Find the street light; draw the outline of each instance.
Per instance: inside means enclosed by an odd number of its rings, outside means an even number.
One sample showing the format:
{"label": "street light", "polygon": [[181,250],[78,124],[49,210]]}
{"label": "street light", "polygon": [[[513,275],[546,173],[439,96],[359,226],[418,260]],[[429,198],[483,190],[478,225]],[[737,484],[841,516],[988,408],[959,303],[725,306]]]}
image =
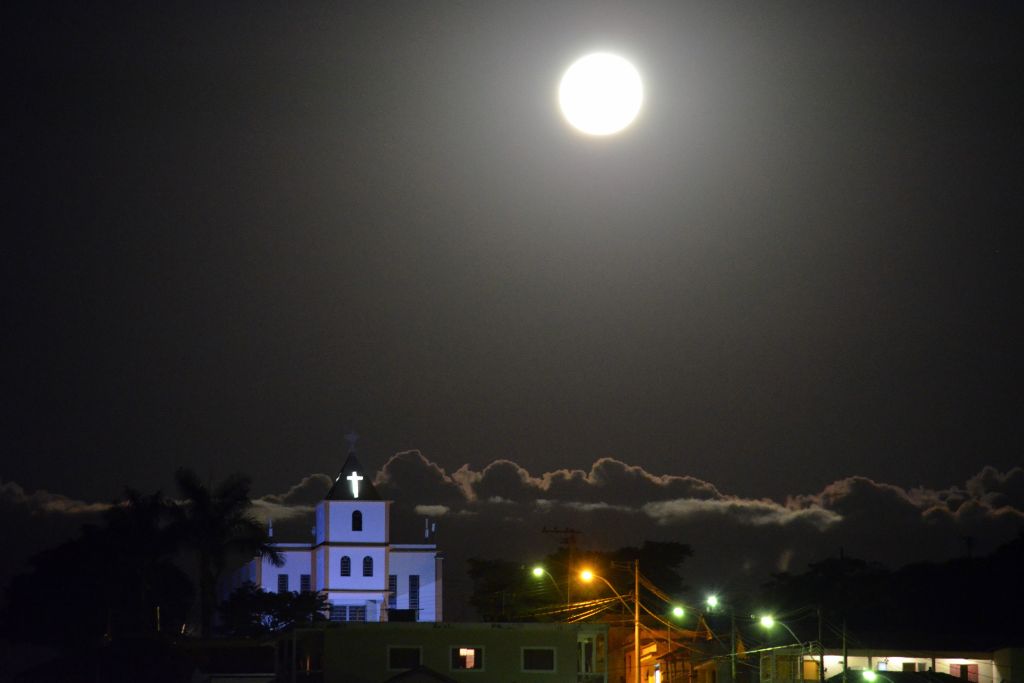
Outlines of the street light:
{"label": "street light", "polygon": [[[633,559],[634,580],[633,605],[634,617],[633,621],[634,627],[634,661],[635,683],[641,683],[639,627],[639,611],[640,607],[639,596],[639,560]],[[601,580],[628,610],[629,605],[613,586],[603,577],[588,569],[580,571],[580,579],[587,583],[596,578]]]}
{"label": "street light", "polygon": [[789,626],[783,622],[775,620],[773,616],[769,615],[764,615],[759,618],[760,625],[770,630],[776,623],[782,626],[793,636],[793,638],[802,649],[804,644],[796,635]]}
{"label": "street light", "polygon": [[[733,609],[729,608],[728,610],[730,618],[730,672],[731,676],[730,683],[736,683],[737,672],[736,669],[736,626],[735,613]],[[720,606],[720,601],[717,595],[711,594],[706,597],[705,602],[710,612],[714,612]]]}
{"label": "street light", "polygon": [[565,596],[558,585],[558,584],[554,577],[541,565],[537,565],[532,568],[531,572],[534,577],[540,578],[546,575],[551,581],[560,597],[564,598]]}

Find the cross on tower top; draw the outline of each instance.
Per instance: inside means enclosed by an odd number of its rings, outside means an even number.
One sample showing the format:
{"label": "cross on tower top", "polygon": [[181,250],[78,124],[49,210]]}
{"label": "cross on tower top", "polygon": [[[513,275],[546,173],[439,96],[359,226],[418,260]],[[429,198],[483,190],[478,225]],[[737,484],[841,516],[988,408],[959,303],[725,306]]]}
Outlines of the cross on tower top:
{"label": "cross on tower top", "polygon": [[352,472],[346,479],[351,482],[352,493],[354,498],[359,498],[359,482],[365,478],[360,475],[354,470]]}
{"label": "cross on tower top", "polygon": [[344,438],[349,444],[348,451],[349,455],[355,452],[355,445],[358,440],[359,436],[354,430],[349,430]]}

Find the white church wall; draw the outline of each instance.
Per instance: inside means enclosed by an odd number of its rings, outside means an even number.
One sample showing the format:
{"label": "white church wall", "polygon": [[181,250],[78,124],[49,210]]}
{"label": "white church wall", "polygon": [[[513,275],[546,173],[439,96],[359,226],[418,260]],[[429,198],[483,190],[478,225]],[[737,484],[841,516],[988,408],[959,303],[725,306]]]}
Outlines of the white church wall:
{"label": "white church wall", "polygon": [[[349,546],[329,546],[324,549],[327,556],[325,589],[377,590],[382,591],[387,589],[386,548],[383,546],[369,547]],[[351,562],[349,576],[341,576],[341,559],[347,556]],[[372,558],[372,576],[363,576],[363,564],[366,557]]]}
{"label": "white church wall", "polygon": [[389,573],[396,576],[397,592],[395,609],[410,609],[410,576],[419,576],[419,604],[416,621],[435,621],[439,618],[436,612],[436,586],[437,580],[435,566],[436,547],[432,546],[407,546],[394,545],[391,552]]}
{"label": "white church wall", "polygon": [[275,567],[268,557],[261,558],[261,588],[269,592],[278,592],[279,578],[282,574],[287,576],[288,591],[299,591],[301,586],[301,576],[306,575],[311,575],[311,554],[306,545],[304,549],[300,545],[293,551],[282,545],[278,545],[278,549],[286,563],[280,567]]}
{"label": "white church wall", "polygon": [[[388,503],[381,501],[368,501],[361,503],[327,501],[327,529],[326,534],[329,542],[342,543],[385,543],[388,538]],[[353,512],[359,512],[362,516],[362,530],[358,531],[353,530]]]}

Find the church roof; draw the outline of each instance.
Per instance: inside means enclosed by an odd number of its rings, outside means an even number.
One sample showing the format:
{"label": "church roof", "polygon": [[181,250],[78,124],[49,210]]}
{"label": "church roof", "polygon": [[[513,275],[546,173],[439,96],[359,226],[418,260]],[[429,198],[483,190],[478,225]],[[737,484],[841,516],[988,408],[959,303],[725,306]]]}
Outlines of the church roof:
{"label": "church roof", "polygon": [[372,484],[372,479],[369,473],[364,470],[353,452],[350,452],[332,486],[326,495],[325,500],[347,501],[360,500],[383,500]]}

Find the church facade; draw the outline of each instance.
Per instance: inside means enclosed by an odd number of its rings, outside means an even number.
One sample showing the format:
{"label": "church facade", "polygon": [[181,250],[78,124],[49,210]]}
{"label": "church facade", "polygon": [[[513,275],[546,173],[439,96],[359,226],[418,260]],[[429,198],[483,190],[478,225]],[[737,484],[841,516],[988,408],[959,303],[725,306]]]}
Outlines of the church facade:
{"label": "church facade", "polygon": [[248,581],[268,592],[315,591],[325,594],[330,605],[330,620],[349,622],[411,621],[434,622],[442,620],[442,559],[435,544],[395,544],[390,539],[390,501],[382,500],[354,453],[350,452],[326,497],[316,505],[312,544],[273,543],[284,559],[284,565],[276,568],[267,558],[253,558],[232,577],[232,588]]}

